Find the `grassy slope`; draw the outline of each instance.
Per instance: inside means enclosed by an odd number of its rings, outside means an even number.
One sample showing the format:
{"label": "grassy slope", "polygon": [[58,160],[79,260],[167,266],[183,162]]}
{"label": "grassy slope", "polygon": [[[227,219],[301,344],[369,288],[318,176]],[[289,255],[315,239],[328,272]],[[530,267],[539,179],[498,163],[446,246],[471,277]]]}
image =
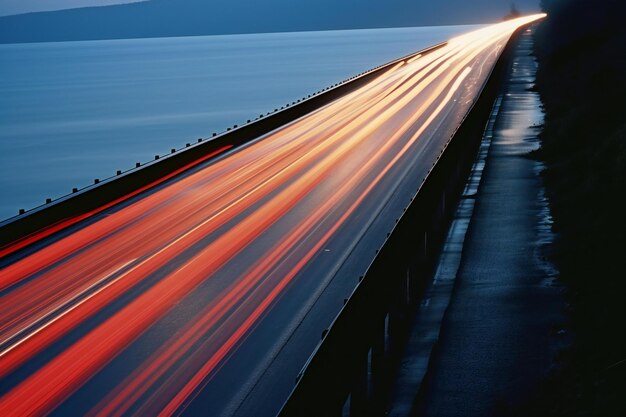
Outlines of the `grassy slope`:
{"label": "grassy slope", "polygon": [[560,268],[567,291],[575,342],[571,349],[563,353],[561,367],[546,384],[539,398],[519,414],[534,415],[626,415],[626,342],[626,89],[626,14],[621,0],[543,0],[542,5],[550,16],[537,33],[537,52],[540,65],[536,84],[545,106],[546,117],[542,140],[543,146],[538,156],[546,162],[545,182],[551,202],[558,240],[555,246],[555,261]]}

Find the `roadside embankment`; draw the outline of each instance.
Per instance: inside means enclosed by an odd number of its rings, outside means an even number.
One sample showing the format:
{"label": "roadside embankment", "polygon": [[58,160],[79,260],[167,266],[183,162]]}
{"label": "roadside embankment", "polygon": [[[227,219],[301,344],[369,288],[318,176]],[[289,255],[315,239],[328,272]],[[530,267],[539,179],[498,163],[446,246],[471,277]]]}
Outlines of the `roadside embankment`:
{"label": "roadside embankment", "polygon": [[574,344],[562,353],[559,370],[544,383],[539,396],[529,405],[520,411],[520,415],[584,416],[610,416],[626,414],[626,329],[625,277],[626,263],[626,220],[623,201],[626,190],[626,27],[624,23],[626,8],[621,0],[544,0],[543,5],[548,17],[536,33],[536,49],[539,65],[536,87],[545,106],[545,126],[541,135],[542,147],[536,156],[546,164],[544,178],[557,234],[553,260],[559,267],[570,307],[568,313]]}
{"label": "roadside embankment", "polygon": [[513,63],[502,91],[501,106],[496,107],[495,122],[485,134],[493,136],[464,244],[451,300],[444,317],[438,341],[432,353],[427,373],[413,408],[413,415],[428,416],[480,416],[505,415],[535,395],[537,387],[551,368],[557,350],[563,342],[559,330],[563,320],[563,303],[561,290],[555,283],[556,271],[545,258],[545,250],[552,240],[550,215],[541,177],[542,164],[528,157],[529,153],[539,147],[538,128],[543,118],[539,96],[532,91],[537,65],[532,55],[533,39],[530,29],[521,36],[515,49]]}

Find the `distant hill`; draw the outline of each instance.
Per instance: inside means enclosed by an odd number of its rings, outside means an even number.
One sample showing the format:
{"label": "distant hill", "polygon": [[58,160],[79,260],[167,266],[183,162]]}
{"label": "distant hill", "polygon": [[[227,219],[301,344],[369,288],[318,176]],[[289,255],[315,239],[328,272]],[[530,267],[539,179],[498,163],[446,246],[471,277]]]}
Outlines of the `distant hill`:
{"label": "distant hill", "polygon": [[[498,20],[508,12],[510,5],[509,0],[321,0],[152,0],[143,2],[111,6],[94,7],[0,17],[0,43],[109,39],[247,33],[414,26],[486,22]],[[537,0],[517,0],[522,11],[533,11],[537,9]]]}

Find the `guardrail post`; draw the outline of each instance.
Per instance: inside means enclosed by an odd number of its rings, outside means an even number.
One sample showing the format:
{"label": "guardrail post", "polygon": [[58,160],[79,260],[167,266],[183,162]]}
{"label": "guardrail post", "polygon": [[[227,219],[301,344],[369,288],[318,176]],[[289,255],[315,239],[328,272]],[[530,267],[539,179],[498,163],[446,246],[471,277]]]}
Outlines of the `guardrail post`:
{"label": "guardrail post", "polygon": [[409,279],[408,283],[410,303],[414,304],[418,303],[422,295],[421,291],[426,275],[425,271],[427,266],[423,258],[419,258],[414,261],[413,266],[409,267]]}
{"label": "guardrail post", "polygon": [[364,416],[367,410],[368,396],[368,365],[367,356],[361,353],[359,358],[356,360],[355,367],[353,387],[351,392],[350,411],[350,417],[360,417]]}
{"label": "guardrail post", "polygon": [[385,385],[385,337],[386,339],[385,319],[384,315],[377,319],[373,326],[373,338],[371,352],[371,361],[370,365],[371,373],[372,395],[372,408],[375,414],[382,414],[384,410],[385,394],[384,395]]}
{"label": "guardrail post", "polygon": [[407,267],[404,272],[402,279],[400,281],[400,297],[401,305],[408,306],[410,303],[411,298],[409,286],[411,273],[409,267]]}
{"label": "guardrail post", "polygon": [[398,341],[399,336],[402,332],[403,315],[397,305],[392,307],[389,313],[388,325],[388,329],[389,341],[390,349],[395,349]]}

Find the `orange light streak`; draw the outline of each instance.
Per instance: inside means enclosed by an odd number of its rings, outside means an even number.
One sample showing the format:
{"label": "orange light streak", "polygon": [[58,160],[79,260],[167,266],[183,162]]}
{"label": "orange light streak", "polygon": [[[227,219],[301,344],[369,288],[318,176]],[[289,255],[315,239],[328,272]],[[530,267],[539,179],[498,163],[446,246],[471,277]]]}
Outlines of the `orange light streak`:
{"label": "orange light streak", "polygon": [[[132,409],[141,414],[175,415],[207,385],[265,315],[322,250],[344,227],[356,225],[360,208],[382,195],[391,196],[394,189],[383,190],[385,181],[403,176],[406,165],[454,107],[457,99],[477,91],[507,40],[516,29],[544,16],[536,15],[486,27],[451,40],[444,47],[393,66],[363,87],[195,171],[175,173],[115,202],[136,198],[132,203],[91,223],[1,270],[0,278],[0,378],[6,378],[37,355],[128,294],[134,294],[91,329],[0,397],[0,416],[45,415],[55,410],[94,376],[204,284],[224,282],[194,314],[159,346],[148,347],[150,352],[93,405],[91,416],[125,415]],[[113,203],[84,216],[70,219],[0,250],[1,257],[111,207]],[[246,258],[242,274],[225,277],[223,270]],[[215,155],[210,155],[184,168],[193,168]]]}

